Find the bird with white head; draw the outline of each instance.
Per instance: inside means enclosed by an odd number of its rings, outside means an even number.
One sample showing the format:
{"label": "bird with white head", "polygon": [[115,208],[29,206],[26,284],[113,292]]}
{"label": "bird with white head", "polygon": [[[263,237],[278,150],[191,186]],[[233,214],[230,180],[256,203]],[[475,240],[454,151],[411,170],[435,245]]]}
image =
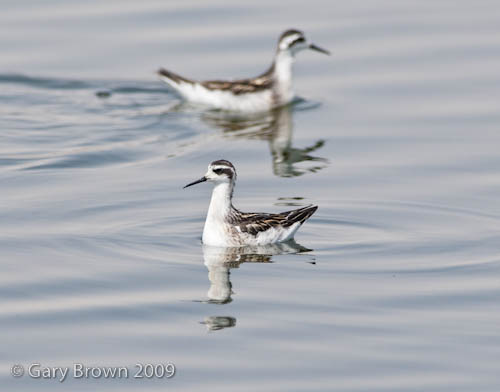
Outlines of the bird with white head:
{"label": "bird with white head", "polygon": [[317,210],[318,206],[309,206],[285,212],[272,214],[266,213],[244,213],[235,208],[232,203],[233,192],[236,179],[236,171],[232,163],[226,160],[216,160],[209,165],[206,174],[201,178],[188,184],[184,188],[207,181],[214,183],[214,187],[203,232],[202,240],[204,244],[214,246],[232,247],[260,245],[264,245],[282,242],[292,239],[295,233],[302,224]]}

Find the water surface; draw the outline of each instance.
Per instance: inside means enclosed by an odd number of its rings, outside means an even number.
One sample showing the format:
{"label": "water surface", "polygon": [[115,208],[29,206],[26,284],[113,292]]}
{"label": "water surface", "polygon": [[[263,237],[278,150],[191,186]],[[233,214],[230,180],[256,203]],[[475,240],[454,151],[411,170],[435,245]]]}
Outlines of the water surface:
{"label": "water surface", "polygon": [[[0,381],[9,390],[232,391],[495,391],[499,390],[500,326],[500,157],[499,153],[500,33],[497,2],[339,2],[241,3],[155,2],[90,2],[74,4],[52,0],[45,3],[4,1],[0,22],[3,37],[0,43],[0,301]],[[194,78],[245,77],[263,71],[269,64],[277,35],[287,27],[303,28],[315,43],[333,51],[332,57],[301,52],[296,65],[296,89],[301,98],[293,106],[258,116],[230,115],[184,104],[154,77],[154,70],[162,65]],[[278,211],[314,203],[321,207],[296,235],[296,242],[272,249],[215,250],[202,247],[200,239],[211,188],[206,183],[183,190],[181,186],[203,175],[209,162],[222,158],[232,161],[239,172],[234,205],[245,211]],[[76,362],[97,366],[132,366],[136,363],[175,363],[178,373],[170,380],[40,380],[11,377],[10,368],[15,362],[25,366],[37,361],[47,366],[71,366]]]}

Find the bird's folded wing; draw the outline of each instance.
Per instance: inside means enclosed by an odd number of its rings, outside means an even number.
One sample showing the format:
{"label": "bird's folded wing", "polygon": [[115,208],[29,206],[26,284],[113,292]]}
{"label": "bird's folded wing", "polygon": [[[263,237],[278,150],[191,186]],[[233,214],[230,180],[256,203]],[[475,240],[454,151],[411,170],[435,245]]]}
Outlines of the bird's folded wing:
{"label": "bird's folded wing", "polygon": [[279,227],[288,227],[298,222],[301,224],[311,216],[316,210],[318,206],[309,206],[294,210],[274,214],[250,213],[240,213],[238,217],[238,222],[234,224],[243,232],[253,235],[257,235],[259,232],[263,232],[272,228]]}

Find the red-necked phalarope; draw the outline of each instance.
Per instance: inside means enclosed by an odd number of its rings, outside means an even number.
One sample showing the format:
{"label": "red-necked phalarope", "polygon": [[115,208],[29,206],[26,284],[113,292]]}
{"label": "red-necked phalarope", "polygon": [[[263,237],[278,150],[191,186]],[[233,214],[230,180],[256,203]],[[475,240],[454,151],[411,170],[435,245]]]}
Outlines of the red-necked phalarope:
{"label": "red-necked phalarope", "polygon": [[220,109],[242,111],[264,111],[287,104],[293,99],[294,95],[292,87],[292,66],[295,54],[303,49],[311,49],[327,54],[331,54],[326,50],[307,42],[302,31],[291,29],[284,32],[279,39],[274,61],[269,69],[264,73],[254,78],[230,81],[222,81],[216,80],[199,82],[188,79],[162,68],[158,72],[159,77],[173,88],[187,101],[208,105]]}
{"label": "red-necked phalarope", "polygon": [[200,179],[188,184],[184,188],[203,182],[208,181],[215,183],[203,232],[202,240],[204,244],[214,246],[231,247],[261,245],[271,244],[286,241],[293,238],[294,234],[303,223],[317,210],[318,206],[309,206],[294,210],[275,214],[257,213],[244,213],[233,207],[232,202],[233,191],[236,178],[236,171],[233,165],[227,160],[217,160],[209,164],[207,173]]}

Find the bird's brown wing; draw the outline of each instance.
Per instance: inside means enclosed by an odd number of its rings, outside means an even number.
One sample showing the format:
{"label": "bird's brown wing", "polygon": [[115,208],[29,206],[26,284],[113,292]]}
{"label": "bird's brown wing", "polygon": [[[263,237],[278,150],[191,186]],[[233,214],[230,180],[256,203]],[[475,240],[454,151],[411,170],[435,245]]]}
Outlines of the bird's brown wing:
{"label": "bird's brown wing", "polygon": [[274,65],[270,67],[266,72],[257,77],[253,78],[230,81],[213,80],[198,82],[186,78],[166,69],[162,68],[157,71],[158,75],[169,79],[178,84],[181,83],[185,83],[192,84],[199,83],[206,88],[210,90],[219,90],[232,92],[233,94],[237,95],[246,93],[257,92],[271,87],[273,82],[272,74]]}
{"label": "bird's brown wing", "polygon": [[213,90],[229,91],[236,95],[246,93],[257,92],[271,87],[273,83],[272,74],[273,76],[274,65],[272,65],[266,72],[254,78],[236,80],[232,81],[226,81],[214,80],[201,82],[202,85],[208,89]]}
{"label": "bird's brown wing", "polygon": [[243,232],[253,235],[257,235],[259,232],[263,232],[271,228],[280,226],[283,227],[288,227],[298,222],[303,223],[317,210],[318,206],[308,206],[295,210],[274,214],[248,213],[239,213],[234,224]]}

